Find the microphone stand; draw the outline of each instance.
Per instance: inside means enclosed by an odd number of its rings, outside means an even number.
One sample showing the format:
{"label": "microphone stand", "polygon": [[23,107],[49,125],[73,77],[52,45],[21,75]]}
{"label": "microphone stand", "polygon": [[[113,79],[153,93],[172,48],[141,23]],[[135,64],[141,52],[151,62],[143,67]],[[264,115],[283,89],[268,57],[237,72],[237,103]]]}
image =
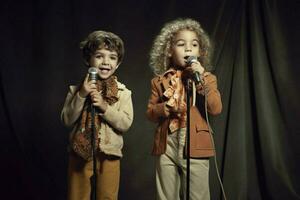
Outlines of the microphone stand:
{"label": "microphone stand", "polygon": [[93,173],[91,177],[90,178],[91,191],[90,198],[92,200],[96,200],[96,192],[97,184],[96,179],[97,181],[96,164],[96,157],[95,144],[96,146],[95,137],[97,135],[94,135],[98,133],[96,133],[95,124],[95,108],[92,104],[92,101],[90,104],[92,121],[91,122],[92,135],[91,136],[91,146],[92,150],[93,164]]}
{"label": "microphone stand", "polygon": [[187,117],[186,128],[187,126],[186,133],[186,153],[186,173],[186,200],[189,200],[190,184],[190,84],[193,82],[189,79],[187,79],[186,88],[186,97],[187,113]]}

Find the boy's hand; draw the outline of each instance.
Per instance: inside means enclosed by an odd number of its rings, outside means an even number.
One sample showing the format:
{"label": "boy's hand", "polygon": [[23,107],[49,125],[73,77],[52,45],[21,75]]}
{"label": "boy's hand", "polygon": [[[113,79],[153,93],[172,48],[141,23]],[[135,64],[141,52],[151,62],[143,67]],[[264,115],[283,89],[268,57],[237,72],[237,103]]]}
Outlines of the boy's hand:
{"label": "boy's hand", "polygon": [[89,79],[89,74],[87,74],[82,85],[82,86],[79,91],[79,95],[84,98],[88,96],[92,91],[97,91],[97,87],[95,81],[91,80],[93,81],[88,81]]}
{"label": "boy's hand", "polygon": [[107,102],[106,102],[98,91],[92,91],[90,94],[93,105],[94,106],[98,108],[104,113],[106,111],[107,107]]}

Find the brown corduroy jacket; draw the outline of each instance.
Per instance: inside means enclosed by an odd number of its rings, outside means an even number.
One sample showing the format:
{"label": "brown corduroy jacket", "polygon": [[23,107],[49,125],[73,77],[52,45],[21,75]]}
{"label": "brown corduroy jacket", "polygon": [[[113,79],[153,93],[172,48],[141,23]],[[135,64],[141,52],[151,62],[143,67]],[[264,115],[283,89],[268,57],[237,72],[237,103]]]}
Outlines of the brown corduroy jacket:
{"label": "brown corduroy jacket", "polygon": [[[152,153],[154,155],[160,155],[165,153],[166,149],[167,137],[169,133],[169,124],[170,120],[164,108],[166,102],[163,97],[163,93],[169,86],[171,76],[168,73],[163,75],[157,76],[151,80],[151,93],[148,104],[146,114],[148,119],[153,122],[158,123],[156,130],[154,139],[154,143]],[[203,117],[196,106],[192,106],[190,110],[190,154],[191,158],[199,158],[210,157],[214,155],[214,151],[210,135],[208,126],[204,115]],[[203,89],[196,89],[201,98],[201,92],[203,95],[203,90],[205,90],[207,95],[207,107],[209,114],[216,115],[220,113],[222,109],[222,104],[221,100],[220,93],[217,88],[217,78],[212,74],[207,71],[204,75],[204,80],[205,84]]]}

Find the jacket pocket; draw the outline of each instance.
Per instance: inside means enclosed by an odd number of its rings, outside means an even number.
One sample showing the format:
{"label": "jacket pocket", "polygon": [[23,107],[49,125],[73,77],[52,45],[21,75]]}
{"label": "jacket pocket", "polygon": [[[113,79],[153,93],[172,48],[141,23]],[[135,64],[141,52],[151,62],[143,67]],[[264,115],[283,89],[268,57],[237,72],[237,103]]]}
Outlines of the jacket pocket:
{"label": "jacket pocket", "polygon": [[197,133],[203,131],[207,131],[208,133],[209,130],[207,125],[205,124],[204,126],[204,122],[202,126],[198,123],[196,123],[196,131]]}
{"label": "jacket pocket", "polygon": [[195,138],[196,148],[197,150],[202,149],[204,150],[213,149],[212,141],[211,140],[211,136],[210,134],[207,126],[205,127],[201,127],[196,125],[196,131]]}

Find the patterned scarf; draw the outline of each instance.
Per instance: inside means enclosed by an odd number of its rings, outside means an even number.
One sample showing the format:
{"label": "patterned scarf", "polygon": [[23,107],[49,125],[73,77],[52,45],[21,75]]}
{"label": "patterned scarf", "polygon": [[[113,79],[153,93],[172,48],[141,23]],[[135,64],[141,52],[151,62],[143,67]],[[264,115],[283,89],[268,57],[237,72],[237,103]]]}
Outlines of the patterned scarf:
{"label": "patterned scarf", "polygon": [[[185,105],[185,91],[184,86],[182,82],[182,71],[178,70],[171,77],[169,86],[163,94],[167,99],[167,105],[170,107],[179,107],[181,103],[182,104]],[[171,133],[180,128],[182,128],[186,127],[186,111],[183,112],[174,114],[170,117],[170,122],[169,126]]]}
{"label": "patterned scarf", "polygon": [[[91,138],[93,134],[92,125],[91,102],[90,98],[88,98],[85,103],[81,117],[80,124],[77,132],[75,132],[73,139],[71,144],[73,151],[86,160],[92,160],[92,147]],[[104,100],[110,105],[111,105],[118,101],[117,92],[118,94],[117,79],[115,76],[111,76],[111,77],[105,80],[97,80],[97,89],[101,94]],[[96,130],[95,137],[95,150],[99,149],[100,138],[98,138],[98,134],[100,129],[101,119],[98,114],[95,114],[95,132]]]}

